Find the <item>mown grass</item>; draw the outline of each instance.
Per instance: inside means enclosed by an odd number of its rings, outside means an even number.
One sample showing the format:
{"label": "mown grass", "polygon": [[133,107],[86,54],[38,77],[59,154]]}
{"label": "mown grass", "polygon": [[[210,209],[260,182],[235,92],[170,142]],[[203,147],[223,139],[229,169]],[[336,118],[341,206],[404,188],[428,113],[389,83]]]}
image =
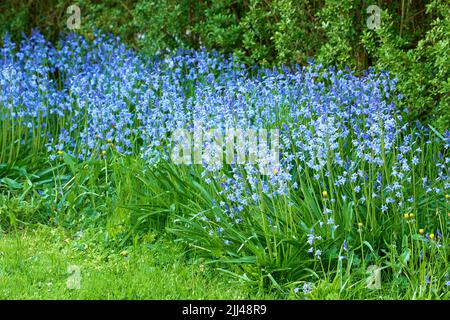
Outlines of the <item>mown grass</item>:
{"label": "mown grass", "polygon": [[[0,235],[0,299],[250,299],[273,298],[272,296],[263,294],[258,295],[223,274],[215,272],[200,262],[193,260],[187,260],[181,247],[167,239],[150,244],[144,244],[124,250],[105,248],[69,235],[66,231],[60,228],[38,227],[29,230]],[[80,289],[69,289],[67,284],[69,278],[75,275],[68,272],[69,266],[78,266],[80,271]]]}
{"label": "mown grass", "polygon": [[[263,291],[256,287],[249,286],[247,282],[232,278],[196,257],[186,254],[185,247],[167,238],[126,248],[106,247],[97,241],[94,233],[81,235],[74,234],[63,228],[44,226],[40,225],[24,230],[17,230],[10,233],[0,233],[0,299],[168,299],[299,299],[301,293],[297,294],[292,291],[287,291],[281,294],[275,288]],[[420,285],[411,285],[406,277],[402,276],[389,279],[383,278],[381,289],[373,290],[366,288],[366,278],[354,272],[350,277],[336,277],[332,281],[321,280],[315,284],[314,290],[306,295],[302,295],[301,299],[317,300],[338,299],[370,299],[385,300],[408,299],[449,299],[449,294],[438,296],[432,286]],[[68,270],[74,266],[80,269],[80,289],[70,289],[70,278],[75,275]],[[342,281],[352,283],[347,286],[342,286]]]}

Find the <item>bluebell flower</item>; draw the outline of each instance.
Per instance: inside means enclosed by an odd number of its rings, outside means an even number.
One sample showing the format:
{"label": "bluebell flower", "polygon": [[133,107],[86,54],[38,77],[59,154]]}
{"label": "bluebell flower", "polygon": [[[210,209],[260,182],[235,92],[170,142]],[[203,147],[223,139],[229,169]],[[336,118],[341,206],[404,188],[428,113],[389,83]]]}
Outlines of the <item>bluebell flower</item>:
{"label": "bluebell flower", "polygon": [[316,250],[314,254],[315,257],[319,259],[321,258],[321,254],[322,254],[321,250]]}
{"label": "bluebell flower", "polygon": [[304,294],[308,294],[312,291],[313,287],[313,284],[311,283],[306,283],[304,284],[302,289]]}

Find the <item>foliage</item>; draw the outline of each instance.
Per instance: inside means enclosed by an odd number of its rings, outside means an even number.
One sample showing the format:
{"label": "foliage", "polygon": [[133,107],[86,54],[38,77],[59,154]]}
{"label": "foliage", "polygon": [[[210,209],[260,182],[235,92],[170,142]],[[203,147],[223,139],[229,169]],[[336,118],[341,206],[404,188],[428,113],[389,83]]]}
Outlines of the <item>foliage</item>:
{"label": "foliage", "polygon": [[450,4],[446,1],[432,1],[426,8],[426,12],[435,17],[421,38],[410,39],[415,34],[406,34],[400,37],[396,31],[395,18],[388,12],[384,12],[382,18],[383,23],[381,29],[376,32],[366,32],[362,39],[369,53],[377,63],[377,67],[384,70],[390,70],[399,80],[399,89],[405,96],[405,105],[409,111],[409,119],[416,119],[427,120],[434,117],[433,125],[439,128],[442,132],[449,127],[449,112],[450,108],[448,94],[450,88],[448,87],[450,54],[447,49],[450,40],[448,31],[450,24],[448,13],[450,9]]}
{"label": "foliage", "polygon": [[[169,231],[208,264],[263,292],[270,290],[296,297],[332,292],[339,297],[345,289],[355,286],[361,289],[351,297],[364,297],[367,268],[372,265],[382,269],[389,286],[401,285],[404,295],[419,298],[446,298],[448,294],[449,189],[449,134],[441,135],[436,129],[408,122],[398,108],[403,98],[396,88],[398,81],[384,71],[368,70],[363,76],[314,63],[303,67],[272,69],[255,66],[250,70],[237,58],[203,50],[184,50],[151,58],[137,54],[115,38],[96,33],[92,40],[73,34],[63,37],[53,46],[37,31],[17,45],[6,38],[2,51],[0,79],[0,131],[14,133],[3,137],[0,215],[3,229],[44,222],[82,232],[97,231],[97,240],[107,246],[121,248],[161,236]],[[280,129],[280,162],[263,173],[267,153],[253,163],[241,164],[221,162],[177,163],[172,152],[186,143],[176,134],[180,129],[190,137],[202,122],[203,146],[207,151],[214,144],[207,136],[210,129],[238,128],[244,130]],[[34,163],[36,167],[23,169],[22,164]]]}
{"label": "foliage", "polygon": [[[30,1],[4,0],[0,5],[0,33],[3,37],[0,59],[0,234],[43,224],[64,229],[74,248],[84,252],[91,245],[102,247],[98,255],[117,263],[123,258],[108,251],[131,249],[171,234],[186,252],[182,256],[196,258],[210,268],[224,272],[260,295],[266,292],[288,298],[389,298],[448,299],[450,290],[449,260],[450,212],[449,184],[450,62],[450,4],[447,0],[376,2],[382,10],[380,29],[368,29],[366,8],[375,2],[351,0],[235,0],[211,1],[169,0],[81,1],[81,29],[67,35],[68,1]],[[233,127],[256,130],[280,128],[281,165],[264,174],[258,171],[260,163],[245,166],[226,163],[176,164],[170,154],[181,143],[173,133],[180,128],[192,135],[196,122],[203,122],[202,132]],[[6,256],[3,270],[25,286],[23,257]],[[382,289],[367,289],[367,270],[373,267],[382,273]],[[124,297],[147,297],[147,293],[126,286],[131,277],[123,276]],[[132,269],[142,263],[148,264],[146,248],[134,254]],[[98,276],[88,287],[95,292],[108,286],[109,280]],[[57,291],[68,298],[61,284],[64,271],[59,262]],[[38,266],[31,276],[45,280],[44,266]],[[189,279],[191,269],[177,268],[171,271]],[[120,37],[103,35],[97,28]],[[158,278],[169,269],[162,266]],[[84,292],[79,297],[98,297]],[[136,275],[136,282],[149,274]]]}

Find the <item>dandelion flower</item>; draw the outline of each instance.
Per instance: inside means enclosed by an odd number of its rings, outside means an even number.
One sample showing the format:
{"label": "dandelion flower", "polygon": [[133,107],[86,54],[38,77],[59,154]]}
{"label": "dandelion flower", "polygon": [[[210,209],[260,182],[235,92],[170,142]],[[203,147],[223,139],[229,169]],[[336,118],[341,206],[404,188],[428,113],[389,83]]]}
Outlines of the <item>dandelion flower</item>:
{"label": "dandelion flower", "polygon": [[128,252],[125,250],[123,251],[122,252],[121,250],[120,255],[124,257],[128,256]]}

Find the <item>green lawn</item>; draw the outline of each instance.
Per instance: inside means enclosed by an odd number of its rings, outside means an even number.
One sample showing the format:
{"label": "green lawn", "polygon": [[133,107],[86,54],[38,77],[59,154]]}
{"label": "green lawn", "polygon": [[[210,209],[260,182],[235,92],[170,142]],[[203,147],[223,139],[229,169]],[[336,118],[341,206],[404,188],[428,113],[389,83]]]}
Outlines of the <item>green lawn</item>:
{"label": "green lawn", "polygon": [[[179,246],[167,240],[159,241],[152,245],[140,245],[139,247],[121,251],[114,249],[99,248],[69,237],[61,229],[41,227],[35,230],[21,231],[11,234],[0,234],[0,299],[246,299],[263,298],[251,295],[247,288],[240,286],[224,275],[201,264],[186,260]],[[76,273],[69,274],[70,265],[78,267],[80,272],[79,282],[75,279]],[[75,287],[79,283],[80,289],[68,289],[68,281],[70,286]]]}
{"label": "green lawn", "polygon": [[[0,299],[173,299],[300,299],[293,291],[282,294],[270,293],[253,288],[247,283],[239,281],[192,258],[188,258],[184,248],[178,243],[165,239],[150,243],[144,243],[121,251],[117,247],[107,248],[95,240],[91,234],[81,237],[69,236],[68,231],[61,228],[40,226],[6,234],[0,232]],[[305,299],[412,299],[439,298],[432,291],[396,281],[384,282],[380,290],[368,290],[363,283],[342,287],[342,283],[337,279],[319,282],[313,291]],[[441,299],[448,299],[448,295],[439,294]],[[77,278],[76,270],[79,270],[79,282]]]}

